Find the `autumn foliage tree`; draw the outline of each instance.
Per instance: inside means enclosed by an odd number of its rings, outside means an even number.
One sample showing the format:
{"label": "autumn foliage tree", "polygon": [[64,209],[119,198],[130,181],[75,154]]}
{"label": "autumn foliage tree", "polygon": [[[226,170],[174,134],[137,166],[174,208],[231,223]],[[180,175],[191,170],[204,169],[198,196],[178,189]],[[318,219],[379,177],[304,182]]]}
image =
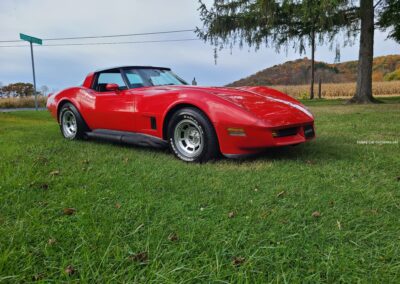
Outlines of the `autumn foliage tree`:
{"label": "autumn foliage tree", "polygon": [[30,96],[34,95],[34,89],[32,84],[30,83],[26,83],[18,82],[20,83],[15,83],[4,86],[1,88],[1,92],[7,96],[11,96],[20,97]]}

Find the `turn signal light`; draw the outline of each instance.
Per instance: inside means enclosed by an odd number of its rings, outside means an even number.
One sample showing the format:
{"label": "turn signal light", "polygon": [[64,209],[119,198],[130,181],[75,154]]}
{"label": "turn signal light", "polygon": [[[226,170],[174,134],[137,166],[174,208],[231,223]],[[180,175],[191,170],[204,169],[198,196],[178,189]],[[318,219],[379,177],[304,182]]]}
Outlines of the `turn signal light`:
{"label": "turn signal light", "polygon": [[246,134],[243,128],[228,128],[227,130],[230,136],[246,136]]}

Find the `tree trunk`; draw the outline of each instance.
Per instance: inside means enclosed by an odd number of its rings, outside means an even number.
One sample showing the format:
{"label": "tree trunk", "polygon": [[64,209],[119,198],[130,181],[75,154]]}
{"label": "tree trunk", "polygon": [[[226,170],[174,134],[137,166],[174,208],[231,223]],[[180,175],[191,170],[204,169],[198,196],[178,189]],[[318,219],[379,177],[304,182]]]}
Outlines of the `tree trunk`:
{"label": "tree trunk", "polygon": [[314,99],[314,90],[315,72],[315,33],[316,32],[312,31],[311,38],[311,73],[310,92],[310,98],[311,100]]}
{"label": "tree trunk", "polygon": [[319,80],[318,89],[318,98],[321,99],[322,97],[322,80],[320,76]]}
{"label": "tree trunk", "polygon": [[373,59],[374,37],[374,4],[373,0],[361,0],[360,3],[361,28],[360,41],[359,58],[358,65],[357,84],[356,93],[353,97],[349,102],[352,103],[374,103],[378,101],[372,97],[372,77]]}

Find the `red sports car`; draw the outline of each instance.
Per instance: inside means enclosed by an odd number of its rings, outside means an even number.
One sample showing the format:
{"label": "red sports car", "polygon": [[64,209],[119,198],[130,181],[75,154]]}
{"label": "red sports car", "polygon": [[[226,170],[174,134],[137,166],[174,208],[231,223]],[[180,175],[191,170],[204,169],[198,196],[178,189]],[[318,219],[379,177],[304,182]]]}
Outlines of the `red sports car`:
{"label": "red sports car", "polygon": [[167,147],[180,159],[190,162],[202,162],[215,158],[221,153],[227,157],[238,157],[259,152],[264,148],[300,144],[315,137],[313,115],[299,102],[291,97],[280,92],[266,87],[252,87],[230,88],[190,86],[168,68],[136,66],[129,66],[96,71],[87,76],[82,86],[65,89],[50,96],[47,102],[47,107],[59,124],[63,136],[70,140],[91,137],[134,144],[142,146]]}

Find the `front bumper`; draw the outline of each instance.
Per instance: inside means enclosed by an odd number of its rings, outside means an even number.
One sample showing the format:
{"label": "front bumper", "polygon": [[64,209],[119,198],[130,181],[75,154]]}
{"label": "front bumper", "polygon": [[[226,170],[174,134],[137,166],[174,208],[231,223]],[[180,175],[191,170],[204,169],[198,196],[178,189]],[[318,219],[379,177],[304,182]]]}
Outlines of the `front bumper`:
{"label": "front bumper", "polygon": [[243,127],[246,133],[246,136],[231,136],[228,131],[226,125],[217,125],[217,133],[220,145],[220,149],[222,154],[227,157],[239,157],[254,154],[268,148],[286,146],[300,144],[306,142],[315,138],[315,130],[313,122],[291,125],[287,125],[280,127],[266,128],[268,127],[251,126]]}

